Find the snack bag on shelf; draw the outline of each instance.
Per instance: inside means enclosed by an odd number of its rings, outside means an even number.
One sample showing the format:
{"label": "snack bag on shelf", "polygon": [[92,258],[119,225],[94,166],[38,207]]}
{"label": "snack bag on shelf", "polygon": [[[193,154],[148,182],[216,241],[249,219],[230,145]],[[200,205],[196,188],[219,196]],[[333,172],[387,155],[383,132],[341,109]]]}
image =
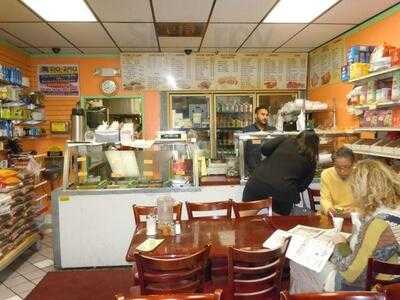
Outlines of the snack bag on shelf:
{"label": "snack bag on shelf", "polygon": [[392,66],[399,65],[400,65],[400,48],[391,48],[389,51],[389,55],[391,58],[391,60]]}
{"label": "snack bag on shelf", "polygon": [[391,52],[395,51],[396,47],[386,44],[382,45],[375,47],[375,48],[371,54],[370,65],[370,71],[373,72],[384,69],[389,68],[392,66],[392,60],[390,54]]}
{"label": "snack bag on shelf", "polygon": [[376,81],[372,80],[368,82],[367,87],[367,103],[374,103],[376,100],[376,92],[377,86]]}
{"label": "snack bag on shelf", "polygon": [[400,108],[395,108],[394,110],[393,108],[392,119],[392,125],[393,127],[398,128],[400,127]]}
{"label": "snack bag on shelf", "polygon": [[393,78],[391,94],[391,100],[394,101],[399,101],[400,99],[400,71],[398,71],[393,74]]}

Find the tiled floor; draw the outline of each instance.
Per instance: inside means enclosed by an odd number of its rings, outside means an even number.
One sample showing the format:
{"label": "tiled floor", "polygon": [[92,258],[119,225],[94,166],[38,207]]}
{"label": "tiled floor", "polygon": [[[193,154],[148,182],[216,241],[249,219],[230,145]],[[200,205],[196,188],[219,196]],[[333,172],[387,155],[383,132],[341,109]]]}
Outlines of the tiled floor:
{"label": "tiled floor", "polygon": [[40,241],[40,248],[38,251],[28,250],[23,254],[6,269],[0,272],[0,300],[17,300],[24,299],[30,292],[41,280],[45,276],[47,272],[54,270],[53,263],[52,232],[48,233],[45,233],[43,240]]}

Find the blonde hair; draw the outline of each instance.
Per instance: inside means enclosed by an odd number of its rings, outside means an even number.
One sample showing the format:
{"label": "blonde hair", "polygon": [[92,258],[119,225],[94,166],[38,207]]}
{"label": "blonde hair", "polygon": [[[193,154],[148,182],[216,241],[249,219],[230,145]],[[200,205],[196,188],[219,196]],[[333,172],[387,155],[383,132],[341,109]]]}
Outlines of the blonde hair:
{"label": "blonde hair", "polygon": [[357,162],[350,178],[350,184],[354,200],[358,201],[361,209],[363,210],[364,214],[372,214],[378,207],[383,206],[393,209],[400,205],[400,176],[387,166],[380,161],[368,159]]}

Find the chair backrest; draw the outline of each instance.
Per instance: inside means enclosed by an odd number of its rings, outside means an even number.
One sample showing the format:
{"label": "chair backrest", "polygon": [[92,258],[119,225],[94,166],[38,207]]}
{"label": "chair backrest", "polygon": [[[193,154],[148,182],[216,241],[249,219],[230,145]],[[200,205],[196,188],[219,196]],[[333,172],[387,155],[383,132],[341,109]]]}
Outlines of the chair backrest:
{"label": "chair backrest", "polygon": [[373,258],[369,258],[368,262],[367,273],[366,286],[366,290],[371,290],[372,287],[377,284],[386,285],[393,283],[400,282],[400,278],[392,280],[383,280],[377,279],[377,275],[380,274],[396,275],[400,276],[400,264],[396,264],[384,262],[377,260]]}
{"label": "chair backrest", "polygon": [[[144,217],[150,214],[157,214],[157,206],[143,206],[133,205],[132,207],[133,209],[135,224],[139,224],[140,222],[144,222],[141,217]],[[181,202],[177,202],[173,207],[174,219],[179,221],[181,220],[182,204]]]}
{"label": "chair backrest", "polygon": [[392,284],[383,286],[379,284],[376,285],[376,289],[377,291],[382,293],[385,294],[387,300],[396,300],[400,299],[400,283],[395,283],[397,284]]}
{"label": "chair backrest", "polygon": [[158,295],[136,296],[130,297],[126,297],[123,295],[119,294],[115,296],[115,300],[170,300],[195,300],[193,299],[200,300],[219,300],[221,299],[222,291],[221,289],[216,289],[214,293],[208,293],[184,294],[180,294]]}
{"label": "chair backrest", "polygon": [[[233,201],[230,200],[226,201],[216,202],[204,203],[200,203],[186,202],[186,204],[188,215],[189,220],[198,219],[231,219],[232,207],[232,202]],[[206,216],[203,215],[199,216],[195,216],[194,217],[193,212],[210,212],[210,214]],[[217,210],[226,210],[226,213],[219,215],[215,215],[215,211],[219,211]]]}
{"label": "chair backrest", "polygon": [[323,293],[313,293],[295,294],[291,295],[286,291],[281,293],[281,300],[313,300],[317,299],[328,300],[386,300],[384,293],[365,291],[355,291],[345,292]]}
{"label": "chair backrest", "polygon": [[135,253],[135,261],[137,266],[139,283],[142,295],[159,294],[190,293],[203,292],[203,288],[206,272],[206,267],[210,249],[210,245],[207,245],[205,248],[191,255],[180,257],[170,257],[156,258],[143,255],[139,253]]}
{"label": "chair backrest", "polygon": [[228,282],[230,299],[278,299],[281,288],[282,273],[285,261],[285,254],[290,240],[289,238],[284,241],[283,247],[274,250],[264,249],[254,250],[236,249],[230,246],[228,257]]}
{"label": "chair backrest", "polygon": [[307,188],[308,196],[310,204],[310,209],[315,212],[317,211],[316,209],[316,205],[320,205],[320,201],[315,199],[316,198],[320,197],[320,190],[316,189]]}
{"label": "chair backrest", "polygon": [[257,215],[261,210],[266,209],[268,210],[267,214],[273,213],[272,212],[272,198],[268,198],[260,200],[247,202],[241,202],[239,203],[232,200],[233,210],[236,218],[251,216]]}

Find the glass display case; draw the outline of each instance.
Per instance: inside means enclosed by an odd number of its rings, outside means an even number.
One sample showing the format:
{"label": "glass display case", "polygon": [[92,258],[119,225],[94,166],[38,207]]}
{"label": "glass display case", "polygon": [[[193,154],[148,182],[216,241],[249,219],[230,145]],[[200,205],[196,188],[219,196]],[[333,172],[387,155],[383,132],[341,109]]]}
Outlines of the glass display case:
{"label": "glass display case", "polygon": [[175,129],[184,130],[188,132],[192,131],[198,142],[198,148],[205,151],[211,152],[210,112],[211,102],[211,95],[197,94],[170,94],[169,99],[170,114],[169,118],[170,122],[170,128]]}
{"label": "glass display case", "polygon": [[252,124],[254,113],[253,114],[255,96],[252,94],[215,94],[215,98],[216,146],[216,158],[223,158],[235,156],[234,132],[241,132],[243,128]]}
{"label": "glass display case", "polygon": [[195,142],[177,141],[155,141],[150,148],[145,149],[129,148],[119,146],[114,144],[76,143],[68,143],[66,146],[64,166],[63,185],[64,189],[75,190],[98,189],[148,188],[173,188],[198,187],[197,154],[197,147]]}

